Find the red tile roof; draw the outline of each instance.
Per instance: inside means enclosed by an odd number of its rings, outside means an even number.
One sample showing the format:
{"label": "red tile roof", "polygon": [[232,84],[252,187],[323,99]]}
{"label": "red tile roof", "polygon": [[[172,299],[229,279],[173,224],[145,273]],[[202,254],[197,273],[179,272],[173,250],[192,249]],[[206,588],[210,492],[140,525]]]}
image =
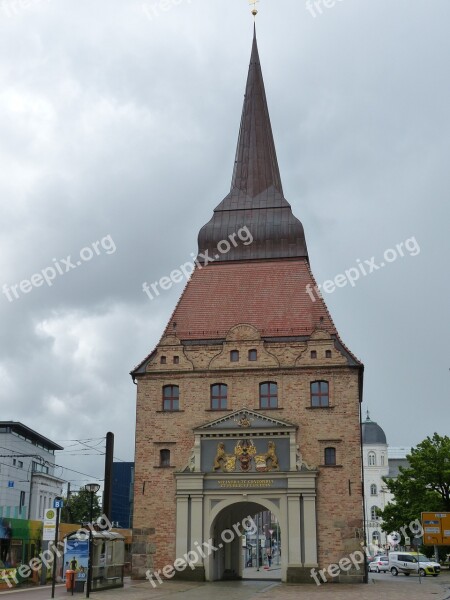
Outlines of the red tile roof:
{"label": "red tile roof", "polygon": [[[231,328],[238,324],[250,324],[257,328],[263,337],[273,337],[309,335],[317,328],[322,328],[332,334],[338,333],[323,300],[313,291],[315,302],[306,291],[309,283],[312,289],[316,285],[306,259],[270,261],[251,261],[219,263],[195,270],[176,307],[164,334],[175,333],[180,340],[195,340],[223,338]],[[176,329],[172,328],[175,321]]]}

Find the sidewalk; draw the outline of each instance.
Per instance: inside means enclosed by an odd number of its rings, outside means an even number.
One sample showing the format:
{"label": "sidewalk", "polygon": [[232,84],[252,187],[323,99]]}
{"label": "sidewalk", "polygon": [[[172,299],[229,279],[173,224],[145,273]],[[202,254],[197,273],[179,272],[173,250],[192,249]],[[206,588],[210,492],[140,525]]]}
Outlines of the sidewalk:
{"label": "sidewalk", "polygon": [[[95,600],[121,600],[125,598],[132,600],[169,600],[171,596],[176,600],[254,600],[298,600],[299,596],[308,600],[377,600],[384,598],[399,600],[423,600],[433,598],[437,600],[450,600],[450,580],[446,578],[439,581],[427,577],[420,585],[418,578],[386,578],[372,578],[370,584],[327,584],[320,586],[314,584],[306,585],[291,585],[265,580],[251,580],[209,583],[196,583],[167,581],[155,588],[148,582],[126,580],[126,587],[113,590],[92,593],[91,598]],[[50,600],[52,590],[47,587],[23,591],[1,592],[0,598],[15,600]],[[55,598],[71,598],[63,586],[57,586]],[[74,594],[73,599],[80,600],[84,598],[85,594]]]}

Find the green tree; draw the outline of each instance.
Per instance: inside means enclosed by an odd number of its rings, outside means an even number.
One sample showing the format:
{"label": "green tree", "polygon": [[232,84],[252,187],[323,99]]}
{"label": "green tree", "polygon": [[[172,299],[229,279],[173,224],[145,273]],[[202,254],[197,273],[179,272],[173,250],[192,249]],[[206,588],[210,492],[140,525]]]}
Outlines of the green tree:
{"label": "green tree", "polygon": [[386,532],[398,531],[402,533],[402,539],[404,543],[404,535],[401,528],[408,527],[411,522],[421,518],[421,512],[450,511],[450,438],[446,436],[441,436],[436,433],[432,437],[428,437],[414,448],[407,457],[410,466],[407,468],[399,467],[400,475],[395,479],[383,478],[388,489],[394,496],[394,501],[387,504],[384,510],[378,512],[383,520],[382,529]]}
{"label": "green tree", "polygon": [[[88,491],[81,489],[76,493],[71,495],[69,501],[65,500],[62,512],[62,522],[78,524],[89,522],[90,518],[91,495]],[[102,513],[98,495],[94,494],[93,497],[93,508],[92,513],[94,522]]]}

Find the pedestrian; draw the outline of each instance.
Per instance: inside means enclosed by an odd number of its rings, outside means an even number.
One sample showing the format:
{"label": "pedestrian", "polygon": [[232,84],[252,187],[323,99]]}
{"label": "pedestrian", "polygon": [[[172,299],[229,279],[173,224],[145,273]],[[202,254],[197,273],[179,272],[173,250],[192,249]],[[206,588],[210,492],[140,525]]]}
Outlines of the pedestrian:
{"label": "pedestrian", "polygon": [[12,530],[10,524],[5,520],[7,519],[2,519],[0,530],[0,560],[5,564],[7,560],[8,554],[10,555],[10,550],[12,534]]}

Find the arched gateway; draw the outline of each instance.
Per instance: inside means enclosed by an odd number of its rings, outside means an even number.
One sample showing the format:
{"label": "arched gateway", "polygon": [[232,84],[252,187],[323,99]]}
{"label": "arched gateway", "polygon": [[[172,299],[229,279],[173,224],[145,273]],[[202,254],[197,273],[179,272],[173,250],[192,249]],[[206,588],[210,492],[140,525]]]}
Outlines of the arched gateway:
{"label": "arched gateway", "polygon": [[[363,514],[360,415],[363,366],[342,342],[312,275],[303,228],[284,196],[272,133],[257,46],[254,37],[231,189],[199,234],[199,253],[194,263],[189,262],[154,284],[142,286],[147,296],[161,300],[165,289],[191,275],[158,345],[131,373],[137,387],[136,447],[133,525],[132,572],[137,579],[157,570],[164,575],[212,580],[242,574],[242,559],[238,550],[239,521],[263,507],[273,513],[281,525],[281,576],[284,581],[312,583],[311,568],[326,569],[331,580],[363,580],[363,571],[348,559],[362,541]],[[199,559],[183,570],[179,560],[196,552]],[[222,541],[222,532],[237,527],[235,540]]]}
{"label": "arched gateway", "polygon": [[[262,510],[271,511],[276,517],[283,532],[281,550],[281,579],[285,581],[308,577],[310,569],[317,566],[316,513],[316,479],[317,471],[302,463],[298,453],[296,438],[297,426],[243,409],[194,430],[195,444],[191,461],[185,472],[175,474],[176,484],[176,541],[177,557],[182,557],[210,539],[215,549],[199,560],[196,566],[199,577],[210,581],[221,579],[225,573],[233,573],[239,577],[243,570],[240,533],[245,533],[246,520]],[[223,535],[224,530],[234,532],[235,536]]]}

